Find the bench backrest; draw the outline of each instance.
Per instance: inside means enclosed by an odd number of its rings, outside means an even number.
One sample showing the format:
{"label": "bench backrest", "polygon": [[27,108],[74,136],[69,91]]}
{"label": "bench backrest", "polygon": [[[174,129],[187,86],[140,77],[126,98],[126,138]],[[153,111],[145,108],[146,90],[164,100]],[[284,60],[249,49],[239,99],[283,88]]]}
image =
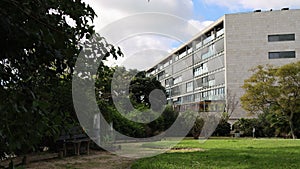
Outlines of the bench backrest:
{"label": "bench backrest", "polygon": [[60,137],[59,136],[58,141],[65,140],[77,140],[84,139],[88,138],[87,134],[84,131],[81,127],[82,126],[76,126],[71,128],[67,131],[62,131]]}

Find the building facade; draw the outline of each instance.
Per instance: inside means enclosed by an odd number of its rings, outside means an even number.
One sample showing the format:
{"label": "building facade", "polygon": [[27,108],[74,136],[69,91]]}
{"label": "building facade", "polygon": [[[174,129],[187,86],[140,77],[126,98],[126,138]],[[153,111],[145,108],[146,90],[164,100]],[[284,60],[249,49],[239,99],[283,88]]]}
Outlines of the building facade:
{"label": "building facade", "polygon": [[[252,73],[249,70],[259,65],[271,64],[277,66],[282,65],[300,60],[300,10],[291,10],[284,8],[281,10],[261,11],[259,10],[247,13],[227,14],[219,19],[201,32],[188,42],[177,49],[157,64],[148,70],[148,75],[155,75],[166,89],[168,96],[168,102],[182,109],[189,108],[196,104],[206,104],[212,101],[225,100],[229,104],[228,96],[236,96],[236,100],[240,103],[239,99],[245,93],[241,87],[244,83],[244,80],[250,77]],[[248,114],[238,104],[230,118],[233,121],[242,117],[247,118]]]}

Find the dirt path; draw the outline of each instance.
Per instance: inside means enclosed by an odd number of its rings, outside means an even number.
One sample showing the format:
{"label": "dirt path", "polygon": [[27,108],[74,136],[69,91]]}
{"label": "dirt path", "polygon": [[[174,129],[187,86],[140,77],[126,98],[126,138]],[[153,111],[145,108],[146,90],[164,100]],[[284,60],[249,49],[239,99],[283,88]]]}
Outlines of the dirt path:
{"label": "dirt path", "polygon": [[86,155],[67,157],[60,159],[57,158],[49,160],[45,160],[28,164],[26,168],[31,169],[125,169],[130,168],[130,167],[132,163],[135,159],[133,159],[122,157],[106,152],[93,151],[89,154],[91,155]]}

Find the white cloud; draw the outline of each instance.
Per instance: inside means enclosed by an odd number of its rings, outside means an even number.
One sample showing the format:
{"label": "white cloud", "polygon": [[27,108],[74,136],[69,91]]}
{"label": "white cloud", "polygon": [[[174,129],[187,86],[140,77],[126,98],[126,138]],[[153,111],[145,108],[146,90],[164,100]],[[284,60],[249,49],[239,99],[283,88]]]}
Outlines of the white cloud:
{"label": "white cloud", "polygon": [[300,6],[300,1],[296,0],[204,0],[204,2],[208,4],[212,4],[226,7],[232,10],[245,9],[280,9],[284,7],[297,8],[299,8]]}
{"label": "white cloud", "polygon": [[200,30],[201,30],[212,24],[214,21],[204,21],[202,22],[198,20],[196,20],[192,19],[188,21],[189,23],[190,24],[194,26]]}
{"label": "white cloud", "polygon": [[102,28],[108,24],[113,22],[124,17],[132,15],[132,14],[150,12],[155,12],[166,13],[178,16],[187,19],[192,17],[193,13],[193,0],[182,0],[178,1],[170,0],[152,0],[149,2],[146,0],[121,0],[123,1],[117,0],[83,0],[86,2],[97,12],[98,17],[95,21],[98,28]]}
{"label": "white cloud", "polygon": [[141,36],[136,36],[126,40],[119,44],[121,48],[126,54],[125,58],[119,61],[119,65],[125,66],[127,68],[131,68],[131,69],[135,68],[140,70],[144,70],[149,68],[164,57],[169,53],[170,46],[172,46],[172,44],[178,42],[176,41],[178,40],[167,37],[156,35],[139,35]]}
{"label": "white cloud", "polygon": [[194,5],[192,0],[182,0],[178,1],[170,0],[151,0],[148,4],[148,0],[128,0],[124,1],[116,0],[85,0],[96,12],[98,16],[95,21],[96,29],[100,29],[99,33],[103,36],[107,38],[108,42],[121,47],[126,58],[114,62],[118,64],[122,62],[132,68],[136,65],[136,68],[144,68],[155,65],[153,64],[161,59],[174,48],[174,44],[179,44],[182,42],[186,42],[206,26],[211,23],[210,21],[202,22],[192,19],[194,11]]}

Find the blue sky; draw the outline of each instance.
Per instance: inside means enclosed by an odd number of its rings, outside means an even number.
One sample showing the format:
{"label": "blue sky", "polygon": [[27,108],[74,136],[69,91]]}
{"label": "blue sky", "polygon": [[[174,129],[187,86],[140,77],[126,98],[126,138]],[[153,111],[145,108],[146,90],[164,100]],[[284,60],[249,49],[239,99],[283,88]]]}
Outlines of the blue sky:
{"label": "blue sky", "polygon": [[193,0],[194,4],[194,10],[195,14],[194,19],[197,19],[202,18],[208,20],[212,20],[212,21],[216,20],[222,16],[227,13],[231,13],[231,12],[227,7],[223,7],[215,4],[206,4],[205,2],[197,0]]}
{"label": "blue sky", "polygon": [[107,41],[121,48],[126,57],[117,61],[111,61],[111,65],[118,65],[125,66],[129,68],[146,69],[153,65],[166,56],[183,42],[186,42],[203,29],[225,14],[241,12],[251,12],[256,9],[267,10],[279,10],[284,7],[288,7],[292,9],[300,9],[300,0],[150,0],[150,2],[147,0],[84,0],[93,8],[99,17],[95,21],[96,28],[100,34],[107,38]]}

